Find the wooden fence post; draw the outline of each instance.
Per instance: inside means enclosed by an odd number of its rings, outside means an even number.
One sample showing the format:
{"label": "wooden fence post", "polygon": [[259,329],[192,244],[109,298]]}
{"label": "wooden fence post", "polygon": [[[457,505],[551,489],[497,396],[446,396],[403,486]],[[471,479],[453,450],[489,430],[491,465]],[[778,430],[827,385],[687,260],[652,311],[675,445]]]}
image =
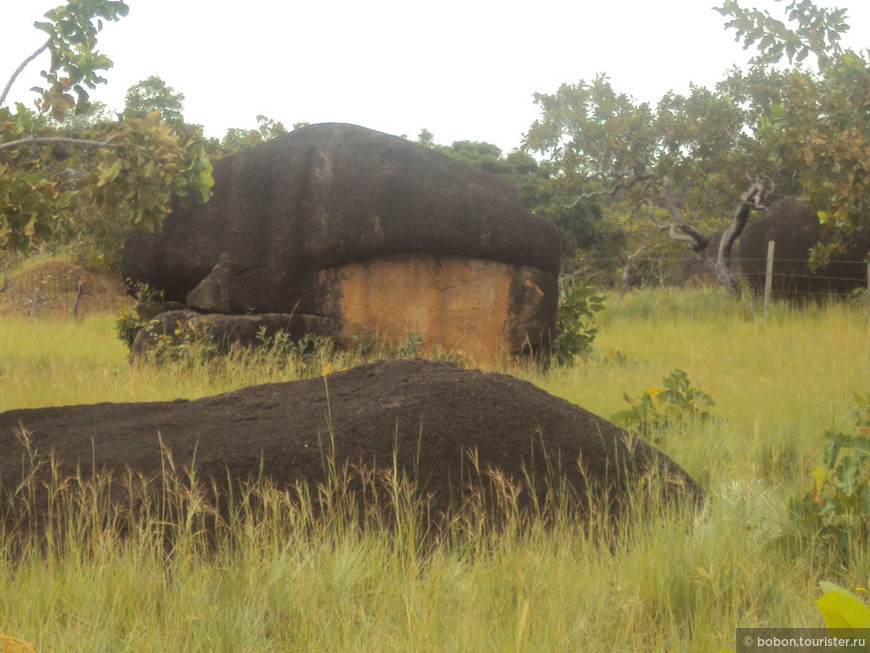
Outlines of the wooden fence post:
{"label": "wooden fence post", "polygon": [[866,299],[867,303],[868,317],[870,317],[870,260],[867,263],[867,286]]}
{"label": "wooden fence post", "polygon": [[84,282],[81,280],[78,281],[77,289],[71,313],[73,320],[77,319],[78,315],[78,311],[79,305],[83,291]]}
{"label": "wooden fence post", "polygon": [[769,240],[767,254],[765,280],[764,296],[763,315],[764,319],[767,320],[769,315],[769,306],[772,288],[773,268],[774,259],[775,241],[770,241]]}

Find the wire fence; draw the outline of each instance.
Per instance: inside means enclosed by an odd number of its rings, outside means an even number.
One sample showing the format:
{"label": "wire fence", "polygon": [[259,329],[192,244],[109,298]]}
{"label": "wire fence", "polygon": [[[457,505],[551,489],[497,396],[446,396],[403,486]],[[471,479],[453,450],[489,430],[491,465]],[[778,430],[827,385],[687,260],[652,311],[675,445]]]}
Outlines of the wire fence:
{"label": "wire fence", "polygon": [[[816,271],[811,270],[807,258],[779,258],[774,255],[771,278],[771,284],[774,292],[779,295],[802,296],[820,298],[832,296],[837,297],[846,297],[866,292],[870,301],[870,263],[860,260],[836,258],[829,259],[826,265]],[[630,272],[630,286],[657,285],[676,287],[691,285],[718,285],[716,274],[711,264],[697,257],[686,256],[678,259],[635,261]],[[761,292],[765,284],[767,257],[743,257],[732,261],[732,271],[740,281],[751,289]],[[579,263],[592,269],[598,266],[613,266],[616,262],[614,258],[584,255]]]}

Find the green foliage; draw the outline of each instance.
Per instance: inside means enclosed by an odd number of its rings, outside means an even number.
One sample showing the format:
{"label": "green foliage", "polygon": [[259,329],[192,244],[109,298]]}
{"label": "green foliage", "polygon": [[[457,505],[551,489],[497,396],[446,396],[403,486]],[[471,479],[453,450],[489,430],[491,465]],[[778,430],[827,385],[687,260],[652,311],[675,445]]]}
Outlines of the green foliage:
{"label": "green foliage", "polygon": [[[115,334],[130,350],[139,332],[147,324],[139,318],[135,308],[123,304],[118,310],[115,316]],[[126,283],[128,291],[138,302],[147,303],[162,301],[164,297],[163,291],[153,288],[148,284],[143,282],[133,282],[127,278]]]}
{"label": "green foliage", "polygon": [[121,252],[128,233],[130,221],[127,211],[120,207],[117,212],[95,210],[91,207],[82,206],[80,210],[70,214],[70,221],[63,226],[59,225],[53,236],[54,241],[68,244],[70,254],[74,262],[91,271],[104,274],[119,275],[121,267]]}
{"label": "green foliage", "polygon": [[[841,636],[849,632],[870,629],[870,608],[855,595],[839,586],[829,582],[822,581],[820,584],[823,594],[816,602],[817,607],[824,617],[825,626],[828,631],[835,631]],[[858,588],[866,594],[866,589]],[[865,649],[870,651],[870,645]]]}
{"label": "green foliage", "polygon": [[[637,270],[661,268],[687,253],[686,244],[701,252],[707,245],[706,234],[724,228],[734,212],[747,176],[758,168],[751,146],[752,130],[739,106],[726,87],[715,91],[693,86],[688,97],[667,93],[655,107],[615,91],[606,77],[600,76],[591,82],[562,85],[555,93],[534,95],[542,114],[526,134],[525,147],[542,155],[554,171],[551,182],[562,213],[581,210],[606,218],[595,230],[606,237],[589,248],[597,256],[606,251],[600,267],[614,279],[615,271],[640,249],[643,259],[635,259]],[[675,255],[673,245],[659,245],[661,240],[678,242],[683,254]],[[559,226],[570,225],[570,214],[554,218]],[[579,235],[574,225],[566,231]],[[698,216],[709,216],[701,223]]]}
{"label": "green foliage", "polygon": [[786,93],[782,104],[775,105],[770,115],[763,121],[760,135],[774,151],[781,153],[783,164],[795,170],[803,193],[819,211],[819,219],[830,227],[835,235],[844,235],[870,227],[870,129],[870,123],[867,119],[867,108],[870,104],[870,61],[848,51],[840,57],[819,76],[796,70],[786,78]]}
{"label": "green foliage", "polygon": [[725,0],[722,6],[713,8],[724,16],[733,18],[725,25],[736,32],[735,41],[743,40],[745,50],[754,45],[759,52],[752,62],[761,66],[778,64],[785,56],[790,64],[801,64],[812,54],[816,57],[818,65],[821,69],[828,67],[841,52],[839,43],[841,35],[850,28],[845,21],[846,10],[821,8],[807,0],[791,0],[786,8],[791,27],[772,17],[769,13],[754,9],[750,10],[741,8],[735,0]]}
{"label": "green foliage", "polygon": [[271,335],[268,334],[266,327],[261,327],[256,336],[262,347],[264,356],[281,359],[286,363],[289,358],[298,366],[314,369],[315,364],[319,364],[316,369],[322,369],[324,360],[328,360],[335,352],[335,343],[329,336],[318,336],[311,334],[304,334],[302,338],[294,340],[289,333],[282,329],[277,331]]}
{"label": "green foliage", "polygon": [[205,318],[197,320],[180,320],[169,333],[156,334],[154,341],[148,349],[146,355],[147,360],[159,364],[169,362],[179,362],[186,365],[193,366],[208,362],[218,353],[218,344],[214,336],[211,321]]}
{"label": "green foliage", "polygon": [[434,134],[427,129],[423,128],[418,135],[416,142],[420,145],[427,148],[431,149],[435,149],[437,146],[434,140]]}
{"label": "green foliage", "polygon": [[162,120],[171,123],[183,123],[183,106],[184,94],[176,92],[166,84],[164,80],[158,76],[151,76],[128,88],[126,95],[124,115],[130,118],[143,117],[156,111],[160,112]]}
{"label": "green foliage", "polygon": [[45,14],[49,20],[36,26],[49,34],[49,40],[34,56],[47,49],[52,53],[51,69],[43,74],[46,85],[36,89],[38,114],[18,104],[13,111],[4,105],[10,87],[31,58],[15,71],[0,98],[0,249],[24,252],[54,236],[58,225],[73,225],[80,216],[100,211],[128,217],[128,224],[144,230],[157,231],[175,198],[183,203],[207,201],[211,195],[212,169],[200,131],[192,127],[161,122],[159,113],[131,116],[114,121],[67,121],[69,115],[88,115],[89,105],[87,89],[105,81],[98,73],[112,66],[110,60],[96,51],[96,38],[104,19],[116,20],[127,13],[126,3],[107,0],[69,0],[67,4]]}
{"label": "green foliage", "polygon": [[[87,109],[89,97],[87,91],[106,81],[99,73],[112,67],[112,60],[96,51],[97,34],[102,30],[103,20],[116,21],[127,15],[129,9],[125,2],[110,0],[68,0],[66,4],[49,11],[44,16],[49,20],[36,22],[35,26],[48,34],[48,40],[43,47],[51,51],[51,64],[49,70],[41,73],[47,85],[38,91],[40,96],[37,103],[41,113],[49,113],[59,121],[69,111],[80,113]],[[5,93],[0,99],[0,107],[5,99]]]}
{"label": "green foliage", "polygon": [[[34,158],[30,150],[0,150],[0,249],[19,252],[26,251],[32,243],[43,241],[49,237],[59,216],[70,206],[74,193],[64,186],[63,180],[55,176],[47,176],[38,156]],[[0,143],[22,139],[33,133],[41,133],[46,127],[47,121],[18,104],[14,113],[0,105]]]}
{"label": "green foliage", "polygon": [[[263,115],[257,115],[258,129],[229,128],[220,145],[221,155],[229,155],[249,148],[288,133],[282,122],[277,122]],[[294,129],[304,126],[305,122],[294,126]]]}
{"label": "green foliage", "polygon": [[827,442],[824,455],[824,466],[816,468],[811,474],[815,483],[802,499],[791,501],[791,515],[810,528],[815,536],[833,541],[844,556],[848,556],[855,547],[861,547],[867,542],[868,530],[870,523],[870,393],[863,396],[855,394],[857,407],[855,413],[856,434],[852,435],[828,430],[825,435]]}
{"label": "green foliage", "polygon": [[745,115],[726,87],[715,91],[693,86],[688,97],[669,93],[655,107],[614,90],[606,77],[600,76],[590,82],[582,80],[575,84],[564,84],[553,94],[535,94],[535,101],[541,108],[541,116],[526,134],[525,147],[544,155],[555,167],[564,194],[606,204],[619,200],[633,206],[643,203],[674,210],[682,215],[700,214],[718,216],[720,220],[729,216],[745,183],[745,173],[753,171],[753,161],[736,155],[735,148],[748,153],[752,132],[746,133]]}
{"label": "green foliage", "polygon": [[148,283],[139,281],[133,282],[131,279],[127,279],[125,284],[129,293],[139,302],[147,303],[164,301],[165,295],[164,291],[150,286]]}
{"label": "green foliage", "polygon": [[154,112],[142,118],[122,119],[113,130],[113,135],[129,145],[116,151],[100,148],[93,157],[96,165],[81,193],[87,197],[92,197],[99,205],[107,207],[118,205],[129,207],[133,226],[147,232],[159,231],[163,218],[169,213],[171,200],[176,197],[183,204],[204,203],[210,198],[213,182],[212,167],[197,129],[181,125],[172,125],[161,122],[159,112]]}
{"label": "green foliage", "polygon": [[[747,47],[754,46],[759,51],[753,62],[759,67],[774,67],[785,59],[796,67],[781,74],[781,95],[761,117],[758,135],[771,164],[794,171],[804,195],[819,212],[820,221],[831,224],[835,237],[870,227],[870,123],[867,119],[867,108],[870,103],[870,63],[865,52],[843,51],[839,44],[840,36],[850,28],[845,21],[845,10],[820,8],[808,0],[790,2],[787,7],[787,24],[763,12],[743,9],[734,0],[729,0],[716,10],[732,19],[728,24]],[[806,65],[814,57],[817,71]]]}
{"label": "green foliage", "polygon": [[556,331],[552,340],[551,355],[557,364],[571,365],[576,356],[589,354],[597,332],[595,325],[595,314],[604,308],[604,297],[598,293],[596,289],[582,281],[579,276],[559,278],[559,301],[556,320]]}
{"label": "green foliage", "polygon": [[[688,95],[665,94],[655,106],[614,90],[606,76],[561,86],[554,92],[534,95],[542,113],[527,132],[524,147],[545,157],[542,165],[553,165],[552,183],[558,185],[566,206],[626,204],[620,216],[647,221],[651,235],[666,234],[699,252],[707,248],[709,234],[724,227],[745,206],[741,198],[749,180],[784,195],[801,194],[831,227],[835,240],[870,226],[870,127],[865,110],[870,103],[870,62],[865,54],[840,50],[839,35],[847,30],[842,10],[819,9],[809,0],[789,2],[785,23],[760,10],[742,10],[736,1],[728,0],[717,11],[733,19],[727,24],[747,46],[756,45],[760,53],[749,72],[734,70],[713,90],[691,85]],[[817,60],[819,72],[800,67],[812,56]],[[780,65],[785,59],[796,68],[784,70]],[[720,268],[720,279],[726,281],[727,271]],[[708,216],[702,225],[697,216]]]}
{"label": "green foliage", "polygon": [[650,388],[642,392],[636,397],[631,397],[625,392],[624,399],[631,405],[629,409],[615,413],[610,420],[644,439],[648,439],[655,443],[660,443],[665,433],[690,422],[707,421],[712,417],[707,409],[715,403],[706,392],[692,386],[685,371],[676,369],[663,379],[663,386]]}
{"label": "green foliage", "polygon": [[130,349],[139,332],[145,325],[143,321],[139,319],[135,309],[129,306],[122,306],[118,311],[115,317],[115,331],[118,338]]}

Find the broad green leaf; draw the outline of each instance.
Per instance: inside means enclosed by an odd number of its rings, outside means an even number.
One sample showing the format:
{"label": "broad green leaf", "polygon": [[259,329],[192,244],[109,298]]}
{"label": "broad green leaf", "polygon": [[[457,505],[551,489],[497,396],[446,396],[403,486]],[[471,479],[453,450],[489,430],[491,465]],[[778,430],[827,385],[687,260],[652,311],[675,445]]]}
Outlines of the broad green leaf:
{"label": "broad green leaf", "polygon": [[823,581],[819,583],[824,593],[815,603],[824,617],[825,627],[829,630],[849,630],[870,629],[870,608],[854,595],[842,588],[832,583]]}
{"label": "broad green leaf", "polygon": [[859,472],[859,466],[855,458],[851,454],[843,457],[837,469],[837,474],[841,489],[850,497],[853,493],[857,483]]}

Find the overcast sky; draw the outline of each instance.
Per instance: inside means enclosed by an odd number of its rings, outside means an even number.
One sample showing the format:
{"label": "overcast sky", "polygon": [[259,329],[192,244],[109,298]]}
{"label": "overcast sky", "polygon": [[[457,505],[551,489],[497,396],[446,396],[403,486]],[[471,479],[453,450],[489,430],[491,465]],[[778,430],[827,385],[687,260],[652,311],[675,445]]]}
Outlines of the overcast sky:
{"label": "overcast sky", "polygon": [[[493,142],[506,151],[516,148],[538,113],[532,94],[553,92],[561,85],[607,73],[616,90],[652,102],[668,91],[687,92],[690,82],[712,87],[732,65],[743,65],[748,56],[729,30],[709,0],[540,0],[510,3],[503,0],[441,0],[431,3],[391,0],[311,0],[303,3],[284,0],[128,0],[130,15],[104,27],[97,48],[116,63],[106,76],[109,83],[91,95],[114,109],[122,109],[128,87],[154,74],[183,95],[186,121],[204,125],[209,136],[222,137],[229,127],[254,127],[258,113],[283,122],[347,122],[413,138],[426,127],[440,144],[466,139]],[[45,36],[31,25],[61,0],[0,0],[0,88],[21,61],[42,43]],[[870,48],[870,3],[866,0],[817,1],[816,5],[846,7],[851,28],[846,44],[856,49]],[[30,65],[29,76],[18,80],[11,99],[32,104],[33,95],[26,90],[39,81],[38,72],[49,65],[47,55]],[[768,8],[779,17],[788,1],[742,0],[742,6]]]}

